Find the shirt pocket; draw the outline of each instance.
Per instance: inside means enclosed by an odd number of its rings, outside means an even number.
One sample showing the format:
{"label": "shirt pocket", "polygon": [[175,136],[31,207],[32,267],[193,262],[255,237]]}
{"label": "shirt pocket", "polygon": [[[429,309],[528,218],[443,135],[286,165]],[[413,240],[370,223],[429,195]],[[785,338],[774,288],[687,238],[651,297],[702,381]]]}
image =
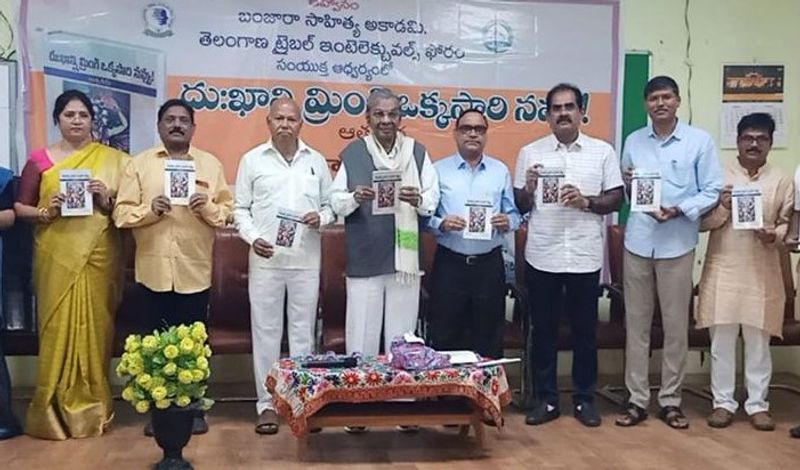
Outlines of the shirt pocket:
{"label": "shirt pocket", "polygon": [[673,161],[665,165],[666,166],[661,170],[665,180],[674,186],[682,188],[691,186],[695,181],[695,175],[694,166],[690,161],[689,163]]}
{"label": "shirt pocket", "polygon": [[309,174],[307,175],[301,175],[298,179],[298,183],[301,194],[313,205],[316,206],[320,198],[320,180],[314,175]]}

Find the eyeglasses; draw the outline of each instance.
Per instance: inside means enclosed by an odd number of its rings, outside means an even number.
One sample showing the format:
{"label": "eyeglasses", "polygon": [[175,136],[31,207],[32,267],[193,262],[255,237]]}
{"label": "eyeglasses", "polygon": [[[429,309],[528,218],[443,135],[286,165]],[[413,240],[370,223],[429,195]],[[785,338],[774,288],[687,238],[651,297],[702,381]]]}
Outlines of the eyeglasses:
{"label": "eyeglasses", "polygon": [[469,134],[473,132],[479,135],[483,135],[487,133],[488,127],[484,125],[461,125],[457,127],[458,131],[463,134]]}
{"label": "eyeglasses", "polygon": [[750,135],[742,135],[738,137],[738,142],[745,144],[750,144],[754,142],[759,145],[765,145],[770,143],[771,139],[769,136],[763,135],[754,136]]}

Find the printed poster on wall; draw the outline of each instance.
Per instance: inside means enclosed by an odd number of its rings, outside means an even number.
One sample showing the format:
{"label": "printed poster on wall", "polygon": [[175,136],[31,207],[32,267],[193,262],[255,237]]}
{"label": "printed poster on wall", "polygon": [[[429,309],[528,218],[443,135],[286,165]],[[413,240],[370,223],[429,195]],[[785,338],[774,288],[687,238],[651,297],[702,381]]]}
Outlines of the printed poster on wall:
{"label": "printed poster on wall", "polygon": [[783,148],[787,146],[785,105],[784,100],[784,65],[761,65],[749,64],[747,65],[723,65],[723,98],[721,110],[720,141],[720,147],[724,149],[735,149],[737,145],[737,126],[741,118],[746,115],[757,112],[769,113],[775,121],[776,128],[773,140],[773,148]]}

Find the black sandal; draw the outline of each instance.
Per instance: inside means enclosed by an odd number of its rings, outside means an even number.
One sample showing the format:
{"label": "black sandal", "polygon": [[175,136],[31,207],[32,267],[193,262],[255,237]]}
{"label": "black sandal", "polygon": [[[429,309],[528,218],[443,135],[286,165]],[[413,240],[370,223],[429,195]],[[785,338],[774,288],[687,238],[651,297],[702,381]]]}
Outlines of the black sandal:
{"label": "black sandal", "polygon": [[648,415],[647,410],[632,403],[629,403],[621,415],[615,421],[615,425],[623,427],[630,427],[638,424],[647,419]]}
{"label": "black sandal", "polygon": [[686,429],[689,427],[689,423],[687,419],[680,408],[676,406],[666,406],[661,408],[659,414],[659,418],[669,426],[674,429]]}

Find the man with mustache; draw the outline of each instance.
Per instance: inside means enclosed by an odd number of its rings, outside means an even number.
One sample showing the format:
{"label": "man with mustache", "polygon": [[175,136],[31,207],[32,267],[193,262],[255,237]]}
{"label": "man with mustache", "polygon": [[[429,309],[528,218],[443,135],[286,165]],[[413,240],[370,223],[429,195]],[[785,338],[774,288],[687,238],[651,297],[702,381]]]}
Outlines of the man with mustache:
{"label": "man with mustache", "polygon": [[[560,417],[557,381],[557,345],[560,314],[569,314],[573,346],[573,414],[584,426],[595,427],[603,422],[594,405],[594,392],[597,380],[596,330],[598,318],[599,275],[603,260],[603,216],[618,210],[624,197],[618,159],[612,147],[607,143],[579,132],[585,111],[583,94],[575,85],[561,83],[547,93],[547,118],[552,134],[523,147],[518,156],[514,184],[517,205],[522,213],[530,211],[527,241],[525,251],[527,288],[531,299],[529,312],[533,328],[532,365],[535,383],[537,406],[526,416],[526,425],[540,425]],[[541,172],[562,170],[563,176],[556,189],[557,204],[547,204],[536,195]],[[564,313],[559,306],[563,297]]]}
{"label": "man with mustache", "polygon": [[[468,109],[458,117],[453,131],[458,153],[435,163],[440,185],[440,202],[435,214],[429,221],[429,226],[436,236],[438,243],[433,267],[431,333],[434,348],[441,350],[473,350],[485,357],[503,357],[502,345],[505,313],[505,272],[502,251],[504,233],[516,230],[519,225],[519,213],[515,205],[509,170],[503,162],[484,154],[489,124],[482,110]],[[493,228],[491,238],[487,240],[465,238],[465,232],[471,229],[481,231],[487,219]],[[484,215],[479,207],[467,209],[470,200],[490,204],[482,224],[478,219]]]}
{"label": "man with mustache", "polygon": [[[136,242],[135,276],[147,304],[148,328],[154,329],[206,320],[211,282],[213,244],[216,228],[224,227],[232,217],[233,197],[226,183],[222,164],[215,156],[191,146],[191,141],[195,131],[194,110],[182,99],[169,99],[158,109],[158,132],[163,144],[142,152],[129,160],[120,181],[120,187],[113,215],[117,228],[131,228]],[[189,189],[191,195],[188,206],[173,205],[165,194],[165,165],[170,160],[189,160],[194,162],[196,186]],[[195,419],[193,433],[205,433],[208,428],[203,414],[199,413]],[[144,433],[151,436],[152,428],[149,423]]]}
{"label": "man with mustache", "polygon": [[681,385],[684,375],[688,344],[688,312],[692,291],[692,269],[701,216],[716,205],[722,185],[722,175],[714,142],[708,133],[679,121],[676,114],[681,101],[677,83],[668,76],[656,76],[648,82],[644,91],[645,106],[653,124],[633,132],[625,141],[622,161],[627,192],[635,169],[660,173],[662,184],[660,210],[650,213],[632,212],[626,225],[623,276],[626,317],[626,354],[625,381],[630,394],[629,404],[615,422],[620,426],[633,426],[646,419],[650,396],[650,389],[648,377],[651,327],[656,298],[659,303],[664,334],[661,374],[662,380],[658,398],[660,407],[659,418],[674,429],[685,429],[690,425],[681,409]]}
{"label": "man with mustache", "polygon": [[[274,434],[278,432],[278,420],[271,397],[264,384],[270,368],[280,357],[285,298],[288,326],[290,356],[304,356],[312,353],[319,291],[320,251],[320,227],[335,221],[329,202],[330,173],[325,158],[298,137],[303,124],[299,107],[290,98],[280,98],[272,101],[266,121],[271,139],[244,154],[240,161],[235,188],[236,195],[234,214],[239,236],[250,245],[248,286],[251,309],[254,372],[258,399],[256,406],[259,418],[255,429],[258,434]],[[277,217],[280,210],[289,210],[303,216],[304,229],[300,238],[295,238],[291,249],[275,247],[279,221]]]}
{"label": "man with mustache", "polygon": [[[737,125],[738,157],[724,165],[725,183],[717,205],[701,219],[701,231],[710,231],[702,277],[699,286],[699,303],[695,314],[698,328],[709,328],[711,339],[711,388],[713,396],[713,411],[707,421],[710,427],[721,428],[731,425],[738,407],[734,394],[736,373],[736,344],[741,330],[744,346],[744,375],[748,394],[745,409],[755,429],[771,432],[775,426],[769,412],[769,404],[766,400],[771,377],[770,336],[781,336],[785,302],[785,293],[780,261],[783,240],[787,233],[794,202],[794,190],[792,178],[767,162],[776,123],[768,113],[754,113],[743,117]],[[732,190],[744,186],[761,189],[763,228],[752,230],[735,230],[732,220],[740,215],[732,212]],[[788,238],[796,240],[796,233]]]}
{"label": "man with mustache", "polygon": [[[371,133],[349,144],[341,153],[341,166],[331,187],[331,203],[334,211],[345,219],[347,260],[346,269],[346,348],[348,353],[359,352],[367,356],[379,354],[382,327],[384,332],[384,351],[389,352],[392,338],[416,330],[421,272],[420,231],[424,217],[432,215],[439,202],[437,175],[424,146],[399,130],[401,120],[400,99],[391,90],[380,88],[372,91],[366,103],[366,119]],[[394,214],[380,215],[373,214],[372,203],[376,196],[372,186],[373,173],[378,170],[395,170],[400,172],[398,202]],[[357,432],[364,428],[350,428]]]}

